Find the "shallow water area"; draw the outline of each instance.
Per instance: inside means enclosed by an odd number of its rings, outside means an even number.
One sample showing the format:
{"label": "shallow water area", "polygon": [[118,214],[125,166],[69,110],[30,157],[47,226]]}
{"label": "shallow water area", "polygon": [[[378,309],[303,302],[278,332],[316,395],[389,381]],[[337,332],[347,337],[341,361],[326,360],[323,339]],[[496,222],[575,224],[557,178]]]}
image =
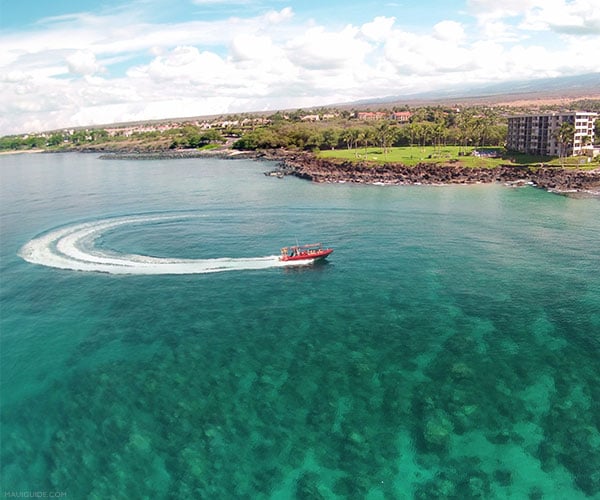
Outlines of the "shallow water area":
{"label": "shallow water area", "polygon": [[[0,156],[1,231],[1,483],[5,491],[65,491],[69,498],[152,497],[245,498],[597,498],[600,494],[600,365],[600,285],[596,277],[600,257],[600,204],[597,199],[571,199],[527,187],[515,189],[496,185],[429,187],[318,185],[294,179],[264,177],[268,164],[244,160],[109,161],[88,154]],[[336,251],[321,265],[281,267],[276,256],[280,248],[296,241],[322,241]]]}

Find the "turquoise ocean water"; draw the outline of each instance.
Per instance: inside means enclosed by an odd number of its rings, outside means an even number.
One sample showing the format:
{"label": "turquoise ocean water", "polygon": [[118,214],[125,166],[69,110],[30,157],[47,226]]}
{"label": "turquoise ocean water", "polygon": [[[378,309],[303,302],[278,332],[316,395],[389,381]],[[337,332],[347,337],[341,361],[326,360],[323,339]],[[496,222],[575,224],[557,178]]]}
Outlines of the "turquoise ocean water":
{"label": "turquoise ocean water", "polygon": [[[0,260],[1,324],[1,492],[64,492],[68,498],[303,498],[458,498],[600,498],[600,204],[597,199],[572,199],[536,190],[492,185],[440,187],[396,187],[311,184],[294,178],[276,179],[261,175],[271,165],[243,160],[106,161],[90,154],[0,156],[1,250]],[[297,239],[301,242],[321,241],[336,248],[327,264],[299,268],[279,267],[273,255]]]}

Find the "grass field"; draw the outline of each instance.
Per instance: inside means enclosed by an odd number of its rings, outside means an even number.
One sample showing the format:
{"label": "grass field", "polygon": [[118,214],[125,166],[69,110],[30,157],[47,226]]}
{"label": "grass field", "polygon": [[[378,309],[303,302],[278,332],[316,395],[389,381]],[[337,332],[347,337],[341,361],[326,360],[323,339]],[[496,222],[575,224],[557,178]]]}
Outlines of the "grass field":
{"label": "grass field", "polygon": [[[587,163],[587,158],[575,157],[561,159],[554,157],[545,157],[505,151],[503,148],[492,147],[466,148],[459,146],[445,146],[441,147],[427,146],[414,146],[410,147],[391,147],[386,154],[381,147],[360,148],[356,149],[324,150],[319,153],[320,158],[335,158],[353,161],[366,161],[376,163],[401,163],[409,166],[413,166],[419,163],[434,163],[447,164],[451,163],[467,167],[490,168],[508,164],[521,165],[545,165],[558,167],[562,165],[594,168],[598,166],[598,162]],[[496,152],[501,156],[497,158],[478,156],[472,154],[475,149],[481,152]]]}

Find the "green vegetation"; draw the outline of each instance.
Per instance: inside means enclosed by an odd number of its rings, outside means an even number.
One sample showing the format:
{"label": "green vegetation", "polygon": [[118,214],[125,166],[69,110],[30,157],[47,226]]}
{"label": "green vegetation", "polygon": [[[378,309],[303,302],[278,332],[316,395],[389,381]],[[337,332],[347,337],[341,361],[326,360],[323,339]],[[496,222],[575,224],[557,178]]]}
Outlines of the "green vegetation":
{"label": "green vegetation", "polygon": [[204,129],[189,125],[181,127],[174,127],[163,130],[132,131],[126,128],[109,132],[104,129],[93,129],[67,130],[35,135],[15,136],[0,137],[0,151],[23,151],[41,149],[57,151],[82,150],[100,150],[121,149],[158,150],[187,148],[196,149],[211,149],[227,140],[219,129]]}
{"label": "green vegetation", "polygon": [[[353,161],[365,161],[377,163],[400,163],[410,166],[420,163],[454,163],[460,161],[461,164],[474,167],[494,167],[507,162],[503,148],[465,148],[461,146],[407,146],[403,147],[391,147],[386,150],[372,147],[346,150],[320,151],[319,156],[326,158],[336,158]],[[491,157],[473,155],[474,151],[492,155]]]}
{"label": "green vegetation", "polygon": [[572,145],[573,138],[575,133],[575,125],[571,123],[563,122],[556,134],[556,138],[560,146],[560,159],[566,159],[566,151],[568,147]]}
{"label": "green vegetation", "polygon": [[[80,150],[149,152],[182,149],[208,149],[230,147],[240,150],[282,149],[313,152],[325,158],[337,158],[353,161],[414,165],[421,162],[458,164],[466,166],[492,168],[502,164],[576,166],[588,165],[587,158],[558,158],[538,157],[504,151],[507,129],[507,116],[519,110],[512,108],[481,106],[462,107],[430,106],[411,108],[405,106],[365,113],[360,111],[323,108],[309,111],[277,112],[269,116],[246,114],[215,118],[209,122],[192,121],[177,123],[166,121],[103,129],[82,129],[57,131],[44,134],[0,137],[0,150],[29,150],[42,149],[58,151]],[[566,123],[557,136],[563,151],[567,150],[573,133]],[[600,109],[600,101],[580,101],[578,108]],[[582,138],[589,144],[599,140],[599,136]],[[600,118],[595,125],[600,132]],[[591,166],[599,164],[597,159]]]}
{"label": "green vegetation", "polygon": [[386,149],[374,147],[327,151],[322,151],[317,154],[322,158],[337,159],[375,164],[394,163],[399,163],[409,166],[413,166],[420,163],[455,164],[468,167],[489,168],[510,164],[516,165],[555,166],[586,168],[598,168],[598,159],[590,163],[588,157],[564,157],[560,158],[539,156],[508,151],[503,148],[493,147],[465,148],[461,146],[446,146],[441,148],[434,146],[409,146],[407,147],[393,147]]}
{"label": "green vegetation", "polygon": [[170,133],[173,139],[169,147],[170,149],[185,148],[201,148],[214,147],[214,144],[226,141],[220,131],[214,129],[200,130],[196,127],[189,125],[179,129],[173,129]]}
{"label": "green vegetation", "polygon": [[251,150],[273,148],[289,148],[309,151],[379,147],[385,150],[392,147],[418,145],[423,147],[430,146],[441,148],[451,144],[467,148],[477,146],[501,146],[505,139],[507,131],[506,119],[494,108],[472,108],[461,111],[452,108],[434,107],[412,109],[409,123],[399,123],[393,119],[392,111],[382,112],[384,118],[373,121],[360,120],[358,111],[346,115],[337,112],[335,119],[315,122],[302,122],[297,118],[290,116],[284,121],[279,114],[269,125],[245,132],[239,140],[232,147],[243,150]]}
{"label": "green vegetation", "polygon": [[21,150],[31,150],[40,149],[50,145],[50,140],[39,136],[28,136],[24,137],[18,136],[5,136],[0,138],[0,151]]}

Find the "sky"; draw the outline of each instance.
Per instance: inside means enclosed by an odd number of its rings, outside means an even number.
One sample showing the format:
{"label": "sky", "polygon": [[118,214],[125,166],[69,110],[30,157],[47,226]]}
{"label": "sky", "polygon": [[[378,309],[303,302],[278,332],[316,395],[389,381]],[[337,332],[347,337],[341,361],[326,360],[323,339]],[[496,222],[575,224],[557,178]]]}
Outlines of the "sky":
{"label": "sky", "polygon": [[303,108],[390,96],[401,96],[453,87],[600,72],[600,0],[422,0],[418,1],[322,0],[0,0],[0,136],[140,120]]}

